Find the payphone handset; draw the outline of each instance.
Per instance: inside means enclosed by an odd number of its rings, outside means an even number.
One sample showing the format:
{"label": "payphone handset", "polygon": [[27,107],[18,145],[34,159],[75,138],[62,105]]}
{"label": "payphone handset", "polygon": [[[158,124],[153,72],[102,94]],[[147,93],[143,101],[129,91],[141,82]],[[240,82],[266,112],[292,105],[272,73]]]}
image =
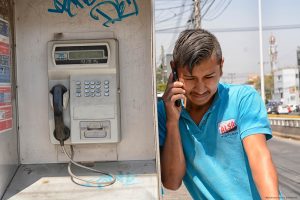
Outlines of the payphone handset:
{"label": "payphone handset", "polygon": [[[53,144],[59,144],[57,138],[64,139],[66,144],[103,143],[115,143],[120,141],[120,95],[119,78],[118,55],[118,47],[116,39],[108,39],[104,40],[90,40],[68,41],[52,41],[48,43],[48,67],[49,89],[49,113],[50,139]],[[68,127],[70,130],[70,139],[60,134],[65,134]]]}

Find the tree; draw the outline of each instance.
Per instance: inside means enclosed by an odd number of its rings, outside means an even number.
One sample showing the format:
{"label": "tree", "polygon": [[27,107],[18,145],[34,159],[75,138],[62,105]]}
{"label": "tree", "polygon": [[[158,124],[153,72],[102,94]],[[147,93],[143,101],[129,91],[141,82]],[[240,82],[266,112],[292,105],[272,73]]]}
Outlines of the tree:
{"label": "tree", "polygon": [[160,65],[157,69],[156,67],[156,82],[157,84],[162,82],[162,69]]}
{"label": "tree", "polygon": [[156,67],[156,78],[157,92],[164,92],[166,87],[166,83],[167,81],[165,72],[166,68],[165,61],[165,53],[164,48],[162,45],[161,48],[160,63],[159,65],[157,69]]}
{"label": "tree", "polygon": [[[274,92],[274,85],[273,76],[271,75],[266,75],[264,76],[265,84],[265,93],[266,99],[267,101],[272,99],[272,96]],[[261,87],[260,77],[256,76],[258,77],[252,78],[252,79],[247,81],[246,84],[253,85],[256,90],[259,91],[260,91]]]}

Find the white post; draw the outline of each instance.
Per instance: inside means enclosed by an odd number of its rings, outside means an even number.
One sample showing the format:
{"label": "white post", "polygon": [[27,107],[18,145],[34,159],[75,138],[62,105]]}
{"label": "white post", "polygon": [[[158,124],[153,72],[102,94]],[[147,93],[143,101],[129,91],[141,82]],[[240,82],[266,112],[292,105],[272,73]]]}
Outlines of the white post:
{"label": "white post", "polygon": [[263,56],[263,52],[262,39],[263,41],[262,34],[262,24],[261,7],[261,0],[258,0],[258,4],[259,18],[259,34],[260,56],[260,68],[261,84],[261,96],[264,102],[265,102],[265,94],[264,77],[264,69]]}

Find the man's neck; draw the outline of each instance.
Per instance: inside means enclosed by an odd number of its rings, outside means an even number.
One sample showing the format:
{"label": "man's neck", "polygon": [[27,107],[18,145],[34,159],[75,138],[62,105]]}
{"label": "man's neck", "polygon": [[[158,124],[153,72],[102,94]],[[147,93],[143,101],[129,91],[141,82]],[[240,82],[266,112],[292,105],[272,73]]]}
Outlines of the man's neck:
{"label": "man's neck", "polygon": [[191,102],[192,101],[187,100],[186,109],[189,112],[203,112],[205,113],[209,108],[213,102],[213,101],[215,97],[215,94],[208,102],[202,105],[196,105]]}
{"label": "man's neck", "polygon": [[203,105],[196,105],[191,102],[188,100],[187,99],[186,109],[195,123],[198,124],[199,124],[205,114],[209,109],[213,102],[215,95],[205,104]]}

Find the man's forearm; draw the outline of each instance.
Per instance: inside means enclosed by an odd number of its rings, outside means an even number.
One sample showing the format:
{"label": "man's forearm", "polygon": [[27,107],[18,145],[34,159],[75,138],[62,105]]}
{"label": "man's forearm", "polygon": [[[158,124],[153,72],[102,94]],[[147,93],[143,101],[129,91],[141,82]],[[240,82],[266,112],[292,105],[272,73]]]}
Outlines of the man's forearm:
{"label": "man's forearm", "polygon": [[252,175],[255,183],[260,195],[261,199],[265,199],[278,198],[279,194],[278,179],[276,170],[272,160],[271,155],[266,143],[266,138],[264,134],[254,134],[244,138],[243,141],[244,148],[246,152],[250,166]]}
{"label": "man's forearm", "polygon": [[261,197],[261,199],[266,199],[277,198],[279,197],[279,193],[278,188],[279,188],[278,183],[278,179],[276,170],[271,158],[271,156],[269,152],[268,152],[264,154],[264,158],[263,156],[257,156],[261,158],[259,158],[256,163],[250,163],[253,175],[254,180]]}
{"label": "man's forearm", "polygon": [[185,162],[184,154],[183,153],[181,140],[179,131],[178,122],[174,122],[176,123],[166,123],[167,131],[165,143],[162,150],[161,151],[161,161],[162,181],[164,186],[169,189],[178,189],[180,186],[186,169]]}

